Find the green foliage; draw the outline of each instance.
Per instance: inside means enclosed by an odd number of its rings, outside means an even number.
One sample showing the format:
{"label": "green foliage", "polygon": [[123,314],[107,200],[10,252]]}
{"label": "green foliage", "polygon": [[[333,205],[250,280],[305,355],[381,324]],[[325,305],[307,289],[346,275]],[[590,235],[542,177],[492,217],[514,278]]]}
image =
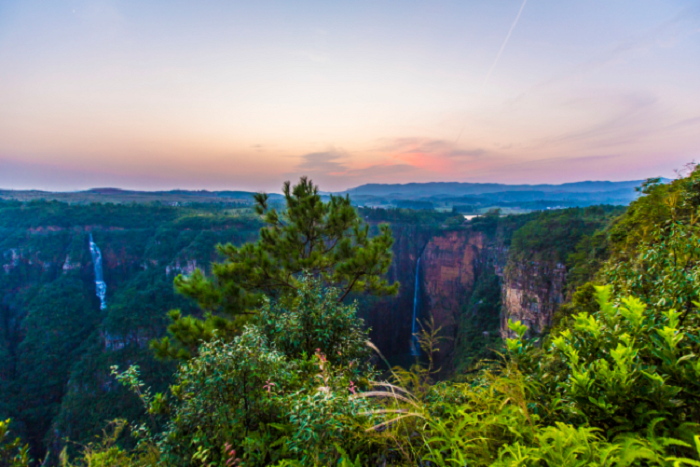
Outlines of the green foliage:
{"label": "green foliage", "polygon": [[537,217],[526,224],[513,235],[511,246],[511,259],[518,261],[544,261],[565,263],[570,252],[574,251],[581,240],[607,224],[613,217],[619,215],[622,211],[620,207],[606,206],[595,206],[587,208],[574,208],[540,213]]}
{"label": "green foliage", "polygon": [[[135,456],[122,449],[116,444],[119,437],[126,426],[126,422],[121,419],[111,423],[113,430],[109,433],[105,431],[102,438],[99,442],[93,442],[83,448],[80,465],[87,467],[129,467],[135,464]],[[69,462],[67,448],[64,448],[59,457],[59,464],[63,467],[69,467],[73,466]]]}
{"label": "green foliage", "polygon": [[61,401],[66,391],[66,383],[72,364],[83,349],[83,345],[93,331],[98,317],[94,311],[100,307],[95,302],[95,294],[88,292],[79,278],[67,275],[40,289],[27,308],[27,317],[24,322],[27,332],[22,342],[18,347],[17,375],[15,381],[22,391],[16,394],[15,404],[18,410],[15,417],[24,427],[22,434],[32,447],[40,446],[53,418],[60,412]]}
{"label": "green foliage", "polygon": [[416,200],[392,200],[392,202],[396,207],[400,209],[423,210],[434,210],[435,206],[433,202],[428,201]]}
{"label": "green foliage", "polygon": [[110,226],[126,228],[146,228],[156,223],[160,223],[175,220],[179,215],[178,210],[168,206],[159,206],[135,204],[105,204],[75,205],[54,201],[37,200],[26,203],[21,203],[14,201],[0,201],[0,226],[5,227],[20,228],[44,227],[48,226],[64,228],[69,228],[75,225],[103,225],[107,220]]}
{"label": "green foliage", "polygon": [[563,382],[556,382],[556,390],[562,397],[562,402],[569,407],[571,421],[581,416],[590,424],[607,430],[641,431],[656,419],[660,428],[671,430],[680,423],[700,423],[700,411],[696,401],[700,395],[700,387],[697,383],[700,369],[697,358],[700,344],[689,337],[700,329],[681,325],[678,313],[672,310],[664,312],[647,306],[635,298],[621,299],[621,306],[615,307],[610,303],[610,288],[599,288],[597,296],[600,311],[592,315],[584,312],[572,317],[573,329],[564,330],[552,339],[551,365],[564,366],[557,375]]}
{"label": "green foliage", "polygon": [[695,319],[700,281],[698,270],[700,263],[699,220],[700,210],[700,197],[696,194],[700,183],[700,169],[692,165],[687,177],[681,178],[669,184],[662,184],[656,179],[648,180],[640,190],[643,194],[613,226],[610,235],[612,255],[600,274],[603,281],[612,285],[616,296],[634,295],[649,305],[667,310],[674,309],[682,313],[681,324],[687,319]]}
{"label": "green foliage", "polygon": [[14,440],[10,440],[9,435],[9,430],[10,420],[3,421],[0,421],[0,467],[28,467],[30,462],[28,446],[22,446],[19,438],[15,438]]}
{"label": "green foliage", "polygon": [[454,360],[456,375],[474,372],[478,366],[486,360],[491,360],[497,357],[497,351],[502,347],[502,343],[499,330],[501,310],[501,285],[492,265],[487,265],[477,279],[465,309],[460,315],[459,332],[456,343]]}
{"label": "green foliage", "polygon": [[610,262],[602,271],[603,276],[614,286],[617,293],[624,294],[634,294],[643,298],[645,302],[662,308],[682,310],[684,320],[697,308],[698,292],[700,288],[700,242],[698,242],[698,225],[694,223],[684,223],[678,221],[669,223],[665,228],[656,228],[640,241],[636,253],[630,255],[629,260],[624,262]]}
{"label": "green foliage", "polygon": [[376,295],[392,295],[398,292],[399,283],[389,284],[384,276],[391,265],[393,238],[388,225],[381,225],[379,235],[369,237],[369,225],[365,224],[351,205],[349,198],[331,196],[329,202],[323,202],[316,186],[305,177],[293,188],[287,181],[283,188],[287,209],[282,213],[268,207],[268,195],[256,194],[257,210],[266,225],[260,232],[260,237],[256,243],[248,243],[240,247],[229,244],[219,246],[218,251],[225,258],[224,263],[213,264],[213,277],[207,278],[200,270],[189,276],[178,276],[174,283],[180,293],[194,299],[207,314],[204,322],[194,318],[183,319],[179,314],[172,314],[173,322],[169,329],[174,341],[167,338],[152,344],[158,355],[182,358],[195,354],[198,342],[212,339],[215,332],[221,339],[233,336],[261,304],[264,296],[283,300],[299,288],[304,274],[310,274],[336,286],[341,290],[337,301],[341,301],[352,292],[366,292]]}
{"label": "green foliage", "polygon": [[275,348],[291,359],[302,359],[313,354],[319,350],[324,353],[332,364],[345,366],[354,365],[358,368],[366,363],[370,356],[370,350],[367,344],[367,331],[356,315],[357,304],[347,305],[339,303],[338,298],[341,290],[333,288],[324,290],[317,281],[307,276],[300,284],[300,288],[295,299],[288,305],[266,299],[260,311],[256,321],[263,333]]}
{"label": "green foliage", "polygon": [[573,295],[571,300],[561,306],[553,316],[551,325],[554,330],[568,327],[568,318],[576,314],[584,312],[590,314],[596,312],[598,308],[598,304],[596,300],[596,292],[595,285],[591,282],[587,282],[579,287]]}
{"label": "green foliage", "polygon": [[359,216],[369,222],[386,222],[399,223],[422,224],[439,224],[454,216],[454,213],[445,213],[427,210],[416,210],[401,208],[392,208],[388,209],[380,208],[365,208],[361,207],[357,209]]}
{"label": "green foliage", "polygon": [[500,369],[485,370],[469,383],[439,383],[424,391],[405,391],[412,386],[408,377],[397,380],[402,387],[390,386],[385,393],[385,412],[390,421],[374,425],[370,432],[373,448],[396,465],[415,465],[428,462],[435,465],[531,466],[696,465],[700,459],[693,436],[699,431],[698,380],[698,328],[687,326],[679,330],[679,313],[653,310],[634,298],[623,299],[618,307],[611,302],[610,287],[597,289],[598,310],[591,314],[583,312],[572,317],[572,329],[563,330],[543,349],[527,339],[527,328],[520,323],[511,321],[509,325],[517,336],[507,341],[508,357]]}
{"label": "green foliage", "polygon": [[232,449],[245,465],[268,465],[284,459],[295,459],[303,465],[324,465],[338,461],[341,455],[335,444],[346,445],[348,435],[367,409],[366,401],[351,396],[366,386],[373,373],[368,364],[367,335],[356,316],[356,308],[337,302],[338,289],[323,289],[320,281],[306,277],[301,280],[299,290],[289,296],[284,305],[277,301],[267,300],[258,316],[258,324],[248,324],[241,334],[227,340],[216,339],[202,345],[197,356],[180,364],[169,395],[151,393],[140,380],[138,368],[132,367],[117,376],[118,380],[137,394],[152,418],[149,422],[135,426],[134,430],[144,443],[157,445],[163,465],[218,465],[226,462]]}
{"label": "green foliage", "polygon": [[[656,226],[661,226],[671,218],[671,208],[669,201],[674,200],[674,208],[676,215],[688,216],[694,212],[693,206],[698,207],[696,198],[690,194],[700,175],[696,169],[689,177],[677,180],[670,184],[661,184],[658,179],[649,179],[640,188],[641,197],[632,203],[612,228],[610,234],[610,243],[618,256],[624,256],[624,253],[634,251],[641,240],[648,238],[651,229]],[[677,204],[681,193],[686,193],[682,198],[683,206]]]}
{"label": "green foliage", "polygon": [[567,268],[567,276],[566,291],[569,296],[580,287],[594,280],[597,274],[603,265],[610,257],[610,244],[608,238],[608,234],[612,221],[608,221],[608,223],[592,234],[588,235],[584,235],[576,245],[573,251],[568,254],[565,264]]}
{"label": "green foliage", "polygon": [[[162,309],[175,308],[186,314],[198,312],[190,300],[175,293],[172,284],[173,272],[197,264],[205,266],[217,258],[214,246],[224,240],[238,244],[255,239],[261,223],[257,218],[211,206],[199,208],[155,205],[103,204],[70,205],[63,203],[39,201],[26,203],[0,201],[0,257],[4,268],[0,273],[0,290],[3,298],[0,304],[0,417],[13,419],[13,431],[30,445],[32,457],[42,459],[50,447],[49,464],[55,461],[67,437],[71,439],[68,455],[74,456],[78,446],[89,443],[108,421],[117,418],[139,419],[139,399],[117,386],[109,372],[110,365],[139,362],[146,382],[158,392],[167,387],[176,365],[156,361],[147,345],[149,340],[163,335],[168,322]],[[107,309],[101,310],[95,292],[94,271],[88,243],[90,232],[103,252],[104,277],[108,284]]]}

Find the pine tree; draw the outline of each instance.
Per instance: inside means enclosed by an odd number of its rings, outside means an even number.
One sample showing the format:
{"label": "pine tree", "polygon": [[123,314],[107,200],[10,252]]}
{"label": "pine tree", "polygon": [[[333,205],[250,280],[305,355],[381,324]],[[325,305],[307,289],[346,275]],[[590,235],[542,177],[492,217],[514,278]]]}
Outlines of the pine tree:
{"label": "pine tree", "polygon": [[287,208],[282,213],[270,207],[268,194],[255,194],[256,210],[266,225],[261,229],[258,241],[237,247],[229,243],[217,247],[225,261],[213,265],[211,278],[198,269],[189,276],[179,275],[175,280],[175,287],[182,294],[195,300],[206,315],[204,320],[189,316],[183,317],[178,309],[170,312],[172,322],[168,329],[171,336],[151,343],[157,355],[163,357],[190,358],[202,341],[208,341],[215,337],[230,338],[238,333],[242,325],[255,315],[265,296],[281,301],[290,299],[300,287],[302,278],[307,274],[339,289],[338,301],[343,302],[352,292],[363,292],[380,296],[397,294],[399,283],[389,284],[384,276],[391,265],[393,238],[388,225],[381,225],[379,235],[369,237],[369,225],[363,222],[351,205],[349,197],[331,196],[329,202],[324,202],[312,181],[303,176],[297,185],[284,184],[283,191]]}

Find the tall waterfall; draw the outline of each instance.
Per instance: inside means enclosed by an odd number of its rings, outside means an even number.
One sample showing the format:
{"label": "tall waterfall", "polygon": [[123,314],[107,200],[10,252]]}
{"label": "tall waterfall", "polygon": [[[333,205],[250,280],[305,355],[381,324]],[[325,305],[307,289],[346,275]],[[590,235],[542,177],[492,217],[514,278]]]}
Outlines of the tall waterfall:
{"label": "tall waterfall", "polygon": [[420,349],[419,340],[417,336],[417,321],[418,317],[419,295],[419,278],[420,260],[419,256],[416,265],[415,284],[414,299],[412,321],[412,330],[411,343],[410,347],[412,356],[420,356]]}
{"label": "tall waterfall", "polygon": [[105,299],[107,287],[105,281],[104,283],[103,275],[102,254],[98,246],[94,242],[92,234],[90,234],[89,244],[95,272],[95,277],[96,293],[100,300],[100,307],[102,310],[106,309],[106,301]]}

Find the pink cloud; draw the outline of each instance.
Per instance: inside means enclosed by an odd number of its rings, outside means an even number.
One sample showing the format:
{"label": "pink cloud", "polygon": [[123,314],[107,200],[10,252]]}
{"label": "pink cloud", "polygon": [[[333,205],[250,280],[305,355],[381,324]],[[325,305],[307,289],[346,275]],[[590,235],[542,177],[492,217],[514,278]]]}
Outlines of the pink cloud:
{"label": "pink cloud", "polygon": [[451,142],[439,139],[421,138],[397,138],[392,140],[383,140],[383,144],[378,150],[379,154],[388,159],[398,160],[413,167],[432,172],[445,174],[453,173],[465,162],[475,161],[487,153],[481,148],[468,149],[461,149]]}

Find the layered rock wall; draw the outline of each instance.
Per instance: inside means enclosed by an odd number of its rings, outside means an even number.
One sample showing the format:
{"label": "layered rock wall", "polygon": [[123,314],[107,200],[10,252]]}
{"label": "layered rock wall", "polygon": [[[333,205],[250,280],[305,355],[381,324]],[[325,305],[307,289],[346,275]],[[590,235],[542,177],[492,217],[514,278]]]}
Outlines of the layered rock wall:
{"label": "layered rock wall", "polygon": [[551,323],[552,318],[564,299],[563,293],[566,277],[566,267],[560,263],[520,262],[511,259],[502,275],[502,296],[503,312],[501,316],[501,337],[512,337],[512,332],[508,327],[508,320],[519,321],[526,325],[532,333],[542,333]]}
{"label": "layered rock wall", "polygon": [[433,318],[437,326],[442,328],[444,336],[449,338],[440,343],[440,360],[447,358],[452,351],[457,333],[457,326],[459,315],[467,303],[485,258],[486,239],[482,233],[464,230],[441,233],[431,238],[422,255],[422,281],[423,295],[422,306],[419,315],[422,319]]}
{"label": "layered rock wall", "polygon": [[[501,279],[501,301],[500,332],[503,337],[509,336],[508,319],[524,322],[534,333],[542,333],[551,323],[552,317],[564,299],[563,291],[566,279],[566,269],[562,264],[518,261],[511,257],[507,245],[499,243],[496,236],[469,229],[451,231],[427,229],[414,225],[392,224],[395,239],[393,264],[389,273],[390,281],[398,280],[401,284],[399,296],[380,299],[365,297],[360,299],[360,313],[371,330],[371,338],[388,358],[408,354],[410,346],[414,298],[418,297],[418,317],[423,323],[432,316],[446,339],[440,342],[439,359],[443,365],[450,359],[459,330],[460,314],[465,313],[479,275],[491,267]],[[416,296],[416,266],[418,257],[421,257],[418,286],[419,290]]]}
{"label": "layered rock wall", "polygon": [[419,225],[401,224],[392,224],[391,228],[395,240],[393,248],[393,261],[388,274],[388,282],[400,281],[400,289],[398,295],[394,297],[377,298],[364,296],[358,297],[360,315],[370,329],[370,338],[381,350],[385,356],[390,357],[408,353],[411,339],[412,315],[415,292],[415,277],[417,260],[431,237],[431,231]]}

